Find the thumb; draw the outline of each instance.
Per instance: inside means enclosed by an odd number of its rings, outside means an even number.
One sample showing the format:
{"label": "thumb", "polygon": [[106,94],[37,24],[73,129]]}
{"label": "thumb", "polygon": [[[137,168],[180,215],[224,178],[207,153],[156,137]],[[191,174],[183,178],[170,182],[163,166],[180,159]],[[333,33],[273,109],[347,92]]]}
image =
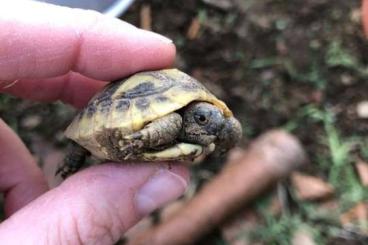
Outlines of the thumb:
{"label": "thumb", "polygon": [[130,165],[104,164],[81,171],[67,179],[58,187],[48,192],[21,209],[0,225],[0,240],[5,244],[112,244],[118,240],[126,230],[136,223],[144,216],[166,203],[180,196],[186,189],[188,178],[188,173],[185,167],[177,165],[168,167],[168,164],[144,164]]}

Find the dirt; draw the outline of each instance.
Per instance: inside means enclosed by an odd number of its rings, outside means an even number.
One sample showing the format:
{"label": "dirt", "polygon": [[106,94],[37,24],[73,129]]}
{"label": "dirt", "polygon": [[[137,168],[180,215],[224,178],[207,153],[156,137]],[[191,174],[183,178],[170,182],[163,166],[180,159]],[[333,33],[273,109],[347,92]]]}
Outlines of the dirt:
{"label": "dirt", "polygon": [[[326,132],[326,124],[306,112],[311,108],[332,116],[332,125],[343,139],[351,137],[365,138],[368,133],[368,120],[359,118],[356,109],[357,103],[368,99],[367,93],[368,89],[366,66],[367,66],[368,43],[363,33],[360,18],[360,1],[299,0],[290,2],[271,0],[175,1],[138,1],[122,19],[140,26],[140,9],[144,6],[151,6],[152,30],[170,37],[177,46],[177,56],[176,66],[199,79],[230,106],[244,126],[244,145],[250,139],[274,127],[287,127],[293,123],[291,131],[298,136],[306,147],[313,164],[304,169],[307,173],[328,179],[329,167],[321,168],[317,162],[322,158],[326,159],[330,158]],[[336,237],[330,232],[333,228],[318,228],[319,237],[315,241],[332,244],[338,240],[353,244],[362,240],[352,236],[347,238]],[[277,233],[275,240],[263,240],[267,244],[288,244],[290,238]],[[187,34],[194,19],[199,21],[200,27],[195,39]],[[225,240],[216,232],[202,241],[211,244]],[[291,208],[296,215],[302,215],[299,206],[305,204],[291,201]],[[274,228],[266,222],[264,227],[265,233],[272,234]],[[313,225],[307,217],[301,223]],[[262,241],[262,234],[252,240]],[[196,172],[199,179],[204,170]],[[208,167],[210,171],[220,169]],[[285,236],[293,232],[287,231]],[[362,156],[357,149],[357,155]]]}
{"label": "dirt", "polygon": [[[299,109],[308,104],[332,108],[336,113],[336,120],[341,131],[347,133],[367,134],[367,124],[365,120],[358,120],[354,111],[356,103],[366,98],[367,84],[355,67],[331,66],[326,61],[330,47],[335,42],[340,43],[356,61],[360,66],[364,66],[367,61],[364,54],[368,52],[359,17],[359,1],[336,1],[332,4],[328,1],[295,1],[289,4],[282,1],[262,1],[223,1],[231,3],[231,9],[223,10],[201,1],[139,1],[123,19],[139,26],[139,9],[142,4],[150,4],[152,15],[152,29],[173,39],[177,46],[178,57],[176,65],[204,82],[218,95],[228,103],[245,125],[247,135],[252,137],[271,127],[282,126],[297,114]],[[194,40],[187,40],[186,33],[193,18],[199,18],[202,24],[198,37]],[[304,128],[298,133],[302,136]],[[304,138],[308,142],[307,134]]]}

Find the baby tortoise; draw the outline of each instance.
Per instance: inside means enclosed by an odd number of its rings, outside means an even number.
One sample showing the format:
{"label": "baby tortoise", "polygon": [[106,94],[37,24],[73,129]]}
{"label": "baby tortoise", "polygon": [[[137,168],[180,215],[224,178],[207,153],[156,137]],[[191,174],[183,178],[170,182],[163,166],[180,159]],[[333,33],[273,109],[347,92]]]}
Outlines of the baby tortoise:
{"label": "baby tortoise", "polygon": [[65,135],[74,142],[68,155],[57,171],[64,178],[80,169],[84,162],[86,155],[91,154],[103,160],[122,162],[127,160],[138,161],[187,161],[194,162],[213,152],[220,153],[226,152],[238,142],[242,134],[241,126],[224,102],[220,101],[195,79],[176,69],[165,69],[167,70],[151,71],[138,73],[128,78],[111,83],[92,98],[84,110],[80,112],[66,130]]}

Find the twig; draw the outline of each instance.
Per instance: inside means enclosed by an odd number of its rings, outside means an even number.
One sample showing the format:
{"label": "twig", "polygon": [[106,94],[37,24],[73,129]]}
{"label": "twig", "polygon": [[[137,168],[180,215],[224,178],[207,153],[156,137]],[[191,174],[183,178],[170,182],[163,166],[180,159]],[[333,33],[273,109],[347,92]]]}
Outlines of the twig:
{"label": "twig", "polygon": [[201,25],[199,20],[196,16],[192,21],[188,29],[187,34],[188,35],[186,35],[189,40],[193,40],[197,38],[198,36]]}
{"label": "twig", "polygon": [[150,31],[152,29],[151,26],[152,21],[151,16],[151,9],[150,5],[143,5],[140,11],[140,18],[141,28]]}
{"label": "twig", "polygon": [[223,222],[228,217],[242,208],[277,181],[282,178],[289,175],[291,171],[306,162],[306,156],[303,149],[298,140],[289,134],[280,130],[274,130],[265,134],[258,138],[250,145],[249,150],[229,162],[220,174],[206,185],[197,195],[175,214],[159,225],[148,230],[129,243],[129,245],[137,245],[148,244],[153,245],[192,244],[204,235]]}

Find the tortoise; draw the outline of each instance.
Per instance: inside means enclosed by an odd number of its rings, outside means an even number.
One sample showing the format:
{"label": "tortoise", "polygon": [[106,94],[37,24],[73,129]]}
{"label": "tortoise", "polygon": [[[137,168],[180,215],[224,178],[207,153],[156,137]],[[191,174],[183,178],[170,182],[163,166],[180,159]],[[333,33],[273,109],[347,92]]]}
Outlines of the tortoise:
{"label": "tortoise", "polygon": [[118,162],[133,161],[175,161],[198,162],[211,153],[223,154],[235,145],[239,140],[242,134],[242,127],[225,103],[218,99],[198,81],[186,74],[176,69],[164,69],[164,70],[140,72],[125,79],[109,83],[105,88],[94,96],[87,105],[74,119],[65,132],[66,137],[72,140],[71,148],[63,163],[56,172],[64,178],[76,172],[83,166],[86,157],[90,154],[102,160],[109,160]]}

